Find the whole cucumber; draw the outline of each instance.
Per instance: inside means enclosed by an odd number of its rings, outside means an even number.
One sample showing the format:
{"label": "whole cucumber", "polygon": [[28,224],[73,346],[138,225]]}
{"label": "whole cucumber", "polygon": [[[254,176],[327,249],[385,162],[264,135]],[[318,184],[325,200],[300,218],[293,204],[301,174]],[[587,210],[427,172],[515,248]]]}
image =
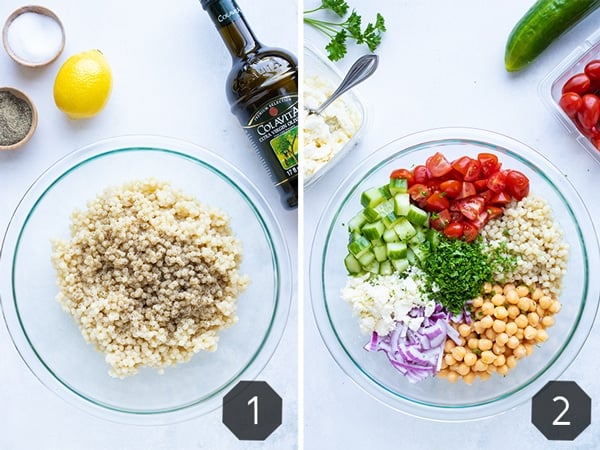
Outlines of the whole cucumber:
{"label": "whole cucumber", "polygon": [[600,0],[537,0],[535,4],[529,9],[512,30],[509,36],[505,52],[505,69],[510,72],[519,71],[528,65],[542,53],[551,43],[600,6]]}

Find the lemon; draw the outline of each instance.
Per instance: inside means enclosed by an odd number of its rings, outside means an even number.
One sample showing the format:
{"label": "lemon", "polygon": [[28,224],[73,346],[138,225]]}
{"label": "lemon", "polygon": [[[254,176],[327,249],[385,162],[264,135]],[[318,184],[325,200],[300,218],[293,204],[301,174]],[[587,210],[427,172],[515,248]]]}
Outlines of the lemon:
{"label": "lemon", "polygon": [[80,119],[92,117],[99,113],[105,106],[110,96],[112,85],[112,73],[108,62],[103,54],[98,50],[93,49],[75,54],[67,59],[60,68],[56,76],[54,86],[54,99],[57,107],[72,119]]}

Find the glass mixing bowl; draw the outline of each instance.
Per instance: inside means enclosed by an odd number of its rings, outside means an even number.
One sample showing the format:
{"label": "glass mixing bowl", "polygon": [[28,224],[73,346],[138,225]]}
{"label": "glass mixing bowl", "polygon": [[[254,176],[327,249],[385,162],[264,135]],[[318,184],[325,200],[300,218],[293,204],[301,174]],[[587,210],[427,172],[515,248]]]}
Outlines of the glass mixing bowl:
{"label": "glass mixing bowl", "polygon": [[[539,153],[512,138],[477,129],[437,129],[414,134],[389,143],[358,165],[331,197],[318,223],[310,255],[309,281],[313,313],[324,343],[337,363],[355,383],[377,399],[395,409],[414,416],[443,421],[460,421],[480,419],[504,412],[529,399],[550,380],[557,378],[577,356],[591,329],[597,309],[600,292],[600,282],[596,274],[600,266],[600,255],[597,236],[591,218],[577,193],[564,175]],[[340,293],[347,279],[343,260],[347,252],[348,233],[346,224],[361,209],[360,194],[368,188],[385,184],[392,170],[426,163],[426,159],[439,150],[451,161],[462,155],[476,156],[478,152],[489,152],[497,154],[504,167],[519,170],[529,177],[532,193],[542,196],[548,201],[570,247],[567,271],[563,280],[562,309],[555,317],[556,324],[548,330],[549,338],[504,377],[495,374],[486,381],[477,380],[472,386],[462,382],[453,383],[441,378],[430,378],[413,385],[391,366],[384,355],[379,352],[368,352],[363,348],[370,337],[360,332],[358,318],[353,315],[350,305],[342,299]]]}
{"label": "glass mixing bowl", "polygon": [[[206,413],[220,406],[223,396],[241,379],[254,379],[269,361],[282,335],[288,316],[292,292],[290,257],[283,233],[268,204],[252,183],[238,170],[211,152],[189,143],[159,137],[131,136],[98,142],[67,155],[42,174],[26,193],[16,209],[7,229],[0,256],[0,295],[5,320],[16,348],[33,374],[53,392],[89,412],[118,422],[154,424],[183,420]],[[166,368],[162,375],[153,369],[143,369],[136,375],[123,379],[111,378],[103,355],[85,342],[75,322],[55,299],[58,290],[55,272],[51,263],[51,240],[58,238],[68,239],[70,220],[73,210],[82,208],[106,188],[133,180],[151,177],[171,184],[204,204],[218,207],[230,217],[232,231],[243,243],[243,257],[240,272],[249,276],[251,284],[238,298],[238,323],[219,332],[220,338],[216,352],[198,352],[189,362]]]}

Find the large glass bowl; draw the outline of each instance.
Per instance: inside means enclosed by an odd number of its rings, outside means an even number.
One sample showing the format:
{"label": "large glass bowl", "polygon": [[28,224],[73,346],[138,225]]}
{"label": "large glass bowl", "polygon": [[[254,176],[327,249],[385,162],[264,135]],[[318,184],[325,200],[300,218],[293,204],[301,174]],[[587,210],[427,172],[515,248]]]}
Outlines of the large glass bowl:
{"label": "large glass bowl", "polygon": [[[416,416],[441,421],[460,421],[480,419],[504,412],[529,399],[548,381],[557,378],[577,356],[591,329],[597,309],[600,292],[598,273],[600,261],[598,241],[591,218],[577,193],[562,173],[541,155],[527,146],[508,137],[477,129],[440,129],[417,133],[390,143],[368,157],[344,180],[329,201],[318,224],[311,249],[309,280],[313,312],[320,333],[333,358],[352,380],[371,395],[394,409]],[[463,155],[475,156],[479,151],[496,153],[505,167],[520,170],[530,178],[532,192],[547,199],[570,247],[570,253],[566,275],[563,280],[562,309],[556,316],[556,324],[548,329],[549,339],[527,357],[523,359],[504,378],[495,373],[490,379],[469,385],[460,381],[453,384],[442,378],[431,378],[413,385],[394,369],[381,352],[367,352],[363,347],[370,338],[360,332],[358,318],[353,315],[350,306],[339,295],[347,276],[343,261],[347,251],[348,234],[346,224],[360,209],[360,193],[368,188],[385,184],[393,169],[421,164],[437,150],[451,160]]]}
{"label": "large glass bowl", "polygon": [[[250,181],[235,168],[211,152],[186,142],[156,137],[131,136],[103,141],[78,150],[61,159],[38,178],[21,200],[8,226],[0,256],[0,293],[5,320],[16,348],[31,371],[42,383],[65,399],[90,412],[111,420],[130,423],[155,424],[183,420],[206,413],[219,407],[223,396],[241,379],[254,379],[269,361],[282,335],[287,319],[292,295],[291,264],[283,233],[268,204]],[[107,187],[149,177],[168,182],[207,205],[218,207],[230,217],[232,232],[242,241],[244,258],[239,271],[250,276],[250,286],[238,298],[238,323],[220,332],[217,351],[197,353],[189,362],[167,368],[162,375],[153,369],[143,369],[136,375],[123,379],[111,378],[103,355],[85,342],[75,322],[55,299],[58,290],[55,272],[51,263],[51,239],[69,239],[70,214],[77,208],[81,209]]]}

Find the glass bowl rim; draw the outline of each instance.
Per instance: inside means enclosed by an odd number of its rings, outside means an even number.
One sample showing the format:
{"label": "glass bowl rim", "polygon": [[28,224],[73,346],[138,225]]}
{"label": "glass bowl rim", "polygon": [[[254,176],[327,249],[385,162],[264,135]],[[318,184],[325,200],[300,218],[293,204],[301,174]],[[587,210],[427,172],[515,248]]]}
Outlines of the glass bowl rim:
{"label": "glass bowl rim", "polygon": [[[45,387],[68,403],[90,414],[109,421],[139,425],[157,425],[184,421],[212,412],[220,406],[221,397],[241,379],[254,379],[260,374],[272,357],[282,337],[288,319],[292,296],[291,267],[290,253],[280,225],[269,204],[259,190],[238,168],[205,147],[181,139],[152,135],[124,135],[104,139],[80,147],[61,157],[41,173],[30,185],[20,199],[11,216],[0,245],[0,266],[10,264],[8,294],[10,302],[3,301],[4,292],[0,292],[0,304],[5,323],[14,346],[28,369]],[[21,320],[14,290],[14,260],[18,252],[21,236],[31,216],[46,194],[67,175],[99,159],[133,151],[138,152],[150,151],[177,157],[199,165],[221,179],[234,189],[251,209],[265,235],[270,251],[270,256],[276,270],[273,296],[274,302],[268,327],[260,343],[246,364],[214,391],[188,402],[165,408],[156,408],[148,411],[116,407],[96,400],[73,388],[50,369],[31,343]]]}
{"label": "glass bowl rim", "polygon": [[[312,313],[320,335],[333,360],[355,384],[374,398],[392,409],[412,416],[439,422],[462,422],[485,419],[506,412],[524,402],[547,382],[560,376],[577,357],[591,330],[597,313],[600,283],[585,274],[587,282],[571,336],[544,368],[525,384],[485,403],[462,406],[444,405],[433,405],[395,393],[374,378],[355,362],[341,341],[330,316],[328,301],[324,292],[324,271],[322,267],[332,226],[337,222],[341,210],[366,178],[386,163],[420,147],[430,148],[437,143],[452,141],[499,147],[499,151],[531,167],[542,167],[546,170],[562,175],[561,171],[538,151],[518,140],[493,131],[467,127],[444,127],[418,131],[390,141],[367,156],[344,178],[329,198],[317,223],[312,243],[309,264],[310,293]],[[600,249],[597,233],[588,210],[578,193],[566,177],[562,176],[556,180],[569,191],[564,192],[555,186],[555,190],[565,204],[565,194],[578,205],[566,205],[577,229],[582,250],[586,258],[586,267],[600,267]],[[581,226],[575,218],[584,217],[587,227],[593,231],[590,236],[583,236]],[[527,151],[526,156],[521,156],[514,152],[515,147]],[[539,174],[554,187],[554,182],[544,173]],[[570,355],[564,355],[569,343],[574,352]]]}

